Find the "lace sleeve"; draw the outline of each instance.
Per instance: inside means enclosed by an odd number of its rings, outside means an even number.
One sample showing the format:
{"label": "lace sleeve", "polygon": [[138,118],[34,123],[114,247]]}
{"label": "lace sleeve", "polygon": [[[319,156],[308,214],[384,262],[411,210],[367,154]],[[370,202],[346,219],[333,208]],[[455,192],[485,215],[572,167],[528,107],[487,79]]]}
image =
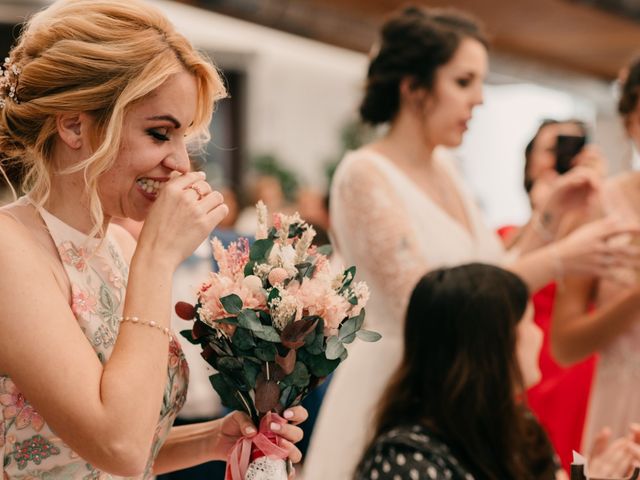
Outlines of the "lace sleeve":
{"label": "lace sleeve", "polygon": [[394,318],[403,318],[410,294],[418,280],[429,268],[421,251],[418,238],[400,197],[375,161],[365,156],[347,157],[336,174],[332,191],[331,202],[332,223],[337,242],[337,247],[348,263],[353,262],[374,291],[384,298],[394,299],[386,306],[394,310]]}

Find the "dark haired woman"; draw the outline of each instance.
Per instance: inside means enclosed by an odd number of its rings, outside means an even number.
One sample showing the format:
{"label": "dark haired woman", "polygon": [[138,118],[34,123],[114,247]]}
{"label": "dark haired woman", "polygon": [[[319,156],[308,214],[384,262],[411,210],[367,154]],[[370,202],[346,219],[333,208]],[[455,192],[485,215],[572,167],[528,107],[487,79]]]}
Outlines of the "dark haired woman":
{"label": "dark haired woman", "polygon": [[[390,19],[383,28],[381,46],[369,66],[367,91],[360,110],[363,119],[373,124],[389,123],[389,130],[382,138],[346,156],[335,174],[331,197],[331,217],[337,246],[346,261],[353,262],[372,290],[367,315],[369,327],[383,333],[382,341],[372,346],[352,345],[349,361],[338,370],[327,392],[313,436],[305,466],[305,480],[342,480],[350,477],[365,444],[373,408],[379,400],[384,386],[401,358],[403,318],[410,292],[419,278],[429,269],[477,261],[497,263],[503,260],[503,251],[497,236],[483,223],[479,212],[457,172],[441,146],[454,147],[460,144],[474,107],[482,103],[482,85],[487,69],[488,55],[485,40],[477,25],[466,17],[453,12],[410,8]],[[546,284],[559,270],[570,271],[599,264],[602,253],[592,247],[593,240],[612,233],[617,227],[611,224],[600,224],[552,247],[541,248],[521,260],[516,268],[534,289]],[[564,203],[590,188],[589,180],[584,176],[575,183],[564,182],[549,202]],[[545,240],[529,228],[518,248],[523,252],[541,245]],[[553,219],[544,226],[551,236],[555,223]]]}
{"label": "dark haired woman", "polygon": [[[609,427],[615,436],[627,431],[631,423],[640,423],[640,399],[637,394],[637,386],[640,379],[640,288],[638,284],[638,269],[629,265],[614,269],[607,278],[567,278],[565,282],[566,287],[557,297],[552,326],[552,347],[555,355],[562,363],[572,364],[594,353],[600,353],[592,388],[582,445],[588,445],[604,427]],[[617,216],[631,221],[640,222],[640,172],[628,171],[608,179],[603,190],[603,209],[605,214]],[[637,149],[640,145],[640,58],[630,65],[626,78],[623,84],[618,109],[629,137]],[[598,307],[595,311],[590,311],[590,306],[595,303]],[[626,283],[628,288],[620,287]]]}
{"label": "dark haired woman", "polygon": [[[533,320],[533,310],[528,304],[528,288],[517,275],[497,267],[477,263],[446,269],[438,269],[422,277],[411,295],[405,323],[403,358],[386,389],[375,418],[375,436],[359,465],[355,478],[359,480],[427,479],[438,480],[553,480],[566,478],[564,471],[559,470],[552,447],[542,429],[521,400],[524,389],[539,380],[538,357],[542,343],[542,333]],[[634,447],[632,439],[621,439],[590,459],[590,473],[597,476],[620,477],[629,472],[633,457],[626,454]]]}

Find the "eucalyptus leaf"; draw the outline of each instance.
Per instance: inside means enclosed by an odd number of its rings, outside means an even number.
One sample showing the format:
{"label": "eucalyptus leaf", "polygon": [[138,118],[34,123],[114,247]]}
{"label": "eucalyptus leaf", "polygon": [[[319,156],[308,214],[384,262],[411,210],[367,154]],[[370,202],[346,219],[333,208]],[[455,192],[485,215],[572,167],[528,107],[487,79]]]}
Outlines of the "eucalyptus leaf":
{"label": "eucalyptus leaf", "polygon": [[287,375],[291,374],[294,370],[296,363],[296,359],[297,355],[295,349],[290,349],[284,357],[277,353],[275,361],[282,369],[286,376]]}
{"label": "eucalyptus leaf", "polygon": [[277,351],[273,343],[263,341],[260,346],[255,349],[255,354],[257,358],[264,362],[270,362],[275,361],[275,358]]}
{"label": "eucalyptus leaf", "polygon": [[280,335],[274,327],[261,325],[262,328],[259,330],[254,330],[253,333],[256,337],[267,341],[276,343],[280,343],[281,339]]}
{"label": "eucalyptus leaf", "polygon": [[332,336],[327,339],[327,346],[325,354],[327,359],[332,360],[339,358],[345,350],[344,346],[337,336]]}
{"label": "eucalyptus leaf", "polygon": [[282,392],[280,399],[280,403],[283,408],[287,408],[291,406],[295,400],[298,395],[298,391],[295,387],[290,385],[285,388]]}
{"label": "eucalyptus leaf", "polygon": [[255,405],[259,413],[265,413],[276,408],[280,398],[280,389],[278,384],[273,380],[264,380],[259,377],[256,383],[255,396]]}
{"label": "eucalyptus leaf", "polygon": [[227,381],[222,373],[218,373],[209,377],[211,384],[220,397],[222,404],[232,410],[247,411],[247,408],[241,400],[239,400],[236,394],[236,389]]}
{"label": "eucalyptus leaf", "polygon": [[356,324],[356,330],[360,330],[362,328],[365,318],[365,308],[361,309],[359,314],[355,317],[351,317],[357,319]]}
{"label": "eucalyptus leaf", "polygon": [[357,332],[356,332],[342,339],[341,340],[343,344],[349,344],[353,342],[355,340]]}
{"label": "eucalyptus leaf", "polygon": [[274,244],[274,240],[268,239],[260,239],[255,241],[251,247],[250,251],[249,260],[256,262],[266,261],[272,248]]}
{"label": "eucalyptus leaf", "polygon": [[261,370],[260,365],[251,361],[248,361],[245,357],[243,364],[243,371],[245,379],[247,383],[251,389],[255,389],[256,385],[256,379]]}
{"label": "eucalyptus leaf", "polygon": [[[338,359],[328,360],[324,354],[320,354],[318,355],[304,355],[304,361],[312,375],[319,378],[322,378],[327,376],[335,370],[342,360]],[[299,357],[302,357],[305,352],[299,351]]]}
{"label": "eucalyptus leaf", "polygon": [[[314,331],[310,335],[305,338],[306,349],[309,353],[317,355],[324,353],[324,320],[318,317],[318,323]],[[311,338],[313,340],[306,341]]]}
{"label": "eucalyptus leaf", "polygon": [[226,318],[222,318],[215,320],[215,323],[220,323],[224,324],[237,325],[239,324],[238,319],[237,317],[224,317]]}
{"label": "eucalyptus leaf", "polygon": [[362,329],[356,332],[356,336],[361,340],[367,342],[375,342],[381,339],[383,337],[377,332]]}
{"label": "eucalyptus leaf", "polygon": [[222,372],[232,375],[234,374],[233,371],[242,370],[242,362],[239,358],[227,356],[228,357],[222,357],[218,359],[217,364],[217,369]]}
{"label": "eucalyptus leaf", "polygon": [[309,383],[310,377],[309,371],[304,363],[300,361],[295,363],[294,371],[286,378],[290,381],[286,383],[288,383],[296,386],[302,388],[306,387]]}
{"label": "eucalyptus leaf", "polygon": [[237,315],[242,309],[243,303],[242,299],[237,295],[231,294],[221,298],[220,297],[220,301],[226,312],[227,312],[233,315]]}
{"label": "eucalyptus leaf", "polygon": [[260,331],[264,328],[257,316],[255,311],[248,309],[246,309],[241,311],[238,315],[238,323],[240,327],[246,328],[254,332]]}
{"label": "eucalyptus leaf", "polygon": [[250,261],[245,265],[243,273],[244,273],[245,278],[247,276],[253,275],[254,274],[254,270],[255,262],[251,261]]}
{"label": "eucalyptus leaf", "polygon": [[[353,337],[356,332],[359,329],[358,324],[358,317],[353,317],[346,320],[340,327],[338,336],[339,340],[345,343],[349,343],[353,341]],[[348,337],[352,337],[350,340],[346,340],[350,338]]]}
{"label": "eucalyptus leaf", "polygon": [[250,349],[256,345],[252,334],[249,330],[242,328],[237,328],[232,338],[232,346],[238,347],[239,349],[246,350]]}

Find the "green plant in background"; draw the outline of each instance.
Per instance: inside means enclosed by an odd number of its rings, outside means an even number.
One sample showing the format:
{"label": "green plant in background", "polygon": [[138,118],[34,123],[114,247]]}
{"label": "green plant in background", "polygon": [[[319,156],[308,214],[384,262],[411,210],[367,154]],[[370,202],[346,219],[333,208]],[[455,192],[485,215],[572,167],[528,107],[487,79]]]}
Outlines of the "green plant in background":
{"label": "green plant in background", "polygon": [[295,173],[291,170],[283,166],[281,162],[272,154],[262,154],[254,156],[252,163],[252,169],[259,175],[265,175],[272,176],[278,179],[281,185],[284,195],[288,201],[294,201],[299,187],[299,181]]}

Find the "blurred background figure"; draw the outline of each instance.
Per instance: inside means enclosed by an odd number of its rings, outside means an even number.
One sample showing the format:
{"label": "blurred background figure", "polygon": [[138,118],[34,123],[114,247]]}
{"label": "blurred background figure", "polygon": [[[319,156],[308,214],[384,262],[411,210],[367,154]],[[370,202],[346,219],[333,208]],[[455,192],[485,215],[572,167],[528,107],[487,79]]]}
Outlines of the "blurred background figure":
{"label": "blurred background figure", "polygon": [[328,195],[315,188],[306,186],[299,189],[296,196],[295,210],[299,212],[302,218],[309,223],[313,224],[317,232],[319,228],[323,231],[325,236],[329,229]]}
{"label": "blurred background figure", "polygon": [[[541,380],[526,391],[529,405],[548,434],[564,468],[568,471],[572,460],[572,452],[580,449],[595,360],[593,355],[570,367],[562,367],[556,362],[551,353],[550,335],[554,301],[557,287],[555,281],[533,294],[534,320],[543,332],[543,341],[540,353]],[[529,197],[534,215],[539,215],[560,175],[568,173],[558,168],[558,136],[562,135],[571,138],[586,137],[588,132],[584,123],[577,120],[562,121],[549,119],[542,122],[535,134],[525,148],[524,187]],[[593,169],[601,176],[605,169],[605,160],[596,148],[591,146],[571,152],[571,167],[580,166]],[[516,242],[521,229],[511,226],[501,228],[499,232],[507,246]]]}
{"label": "blurred background figure", "polygon": [[[640,377],[640,287],[638,274],[640,267],[637,262],[629,262],[626,266],[610,267],[606,275],[600,278],[567,278],[564,289],[559,291],[552,322],[552,343],[553,351],[561,363],[572,364],[594,353],[600,353],[590,399],[583,445],[587,445],[605,428],[610,429],[613,435],[620,435],[627,431],[631,423],[640,422],[640,401],[637,396],[637,382]],[[600,211],[594,214],[620,218],[640,225],[640,171],[630,171],[616,175],[608,180],[603,190]],[[630,139],[637,147],[640,143],[640,115],[639,111],[640,77],[640,61],[636,60],[629,66],[627,75],[621,90],[618,109]],[[631,247],[638,248],[638,238],[628,238],[622,243],[631,243]],[[590,308],[594,303],[597,307],[594,312]]]}
{"label": "blurred background figure", "polygon": [[255,235],[257,224],[257,217],[255,205],[260,199],[264,202],[271,214],[289,210],[282,188],[280,181],[277,177],[270,175],[260,175],[253,179],[248,185],[246,196],[248,200],[245,207],[242,208],[234,225],[235,231],[242,235]]}

